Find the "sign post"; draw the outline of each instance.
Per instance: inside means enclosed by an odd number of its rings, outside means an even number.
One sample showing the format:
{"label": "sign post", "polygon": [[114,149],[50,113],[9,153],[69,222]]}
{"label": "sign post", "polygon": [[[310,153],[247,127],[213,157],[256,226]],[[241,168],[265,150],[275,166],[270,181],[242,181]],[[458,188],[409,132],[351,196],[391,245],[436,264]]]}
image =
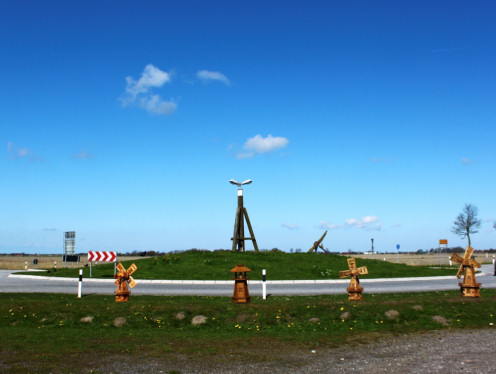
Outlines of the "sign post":
{"label": "sign post", "polygon": [[438,265],[440,265],[439,256],[439,254],[443,248],[447,248],[448,240],[446,239],[440,239],[439,242],[439,248],[438,252],[437,261]]}
{"label": "sign post", "polygon": [[88,261],[90,264],[90,279],[92,276],[92,261],[107,262],[114,262],[114,276],[116,273],[116,267],[117,257],[116,252],[106,251],[89,251],[88,254]]}
{"label": "sign post", "polygon": [[398,243],[396,246],[397,252],[398,250],[397,255],[397,263],[399,263],[399,252],[400,246]]}

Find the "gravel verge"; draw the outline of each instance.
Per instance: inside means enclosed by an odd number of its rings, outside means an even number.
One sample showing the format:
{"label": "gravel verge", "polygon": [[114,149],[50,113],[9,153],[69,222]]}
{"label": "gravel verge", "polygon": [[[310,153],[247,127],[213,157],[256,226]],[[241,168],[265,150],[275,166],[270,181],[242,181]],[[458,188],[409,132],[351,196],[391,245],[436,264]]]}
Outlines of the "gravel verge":
{"label": "gravel verge", "polygon": [[160,357],[150,357],[141,359],[124,357],[115,361],[98,362],[90,369],[95,373],[166,373],[170,374],[223,373],[249,374],[270,373],[354,373],[358,372],[377,373],[438,373],[442,374],[455,373],[496,373],[496,329],[484,329],[482,330],[447,330],[391,336],[382,336],[369,343],[348,343],[335,347],[325,347],[305,348],[292,346],[289,342],[274,346],[260,346],[241,349],[227,347],[224,354],[215,353],[211,355],[199,352],[190,355],[171,353]]}

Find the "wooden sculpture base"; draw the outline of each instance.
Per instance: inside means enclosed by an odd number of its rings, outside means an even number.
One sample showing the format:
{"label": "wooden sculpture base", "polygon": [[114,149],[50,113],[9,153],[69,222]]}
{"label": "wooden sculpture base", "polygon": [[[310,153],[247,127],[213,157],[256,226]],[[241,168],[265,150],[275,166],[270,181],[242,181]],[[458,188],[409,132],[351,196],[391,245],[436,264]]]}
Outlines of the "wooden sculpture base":
{"label": "wooden sculpture base", "polygon": [[118,302],[125,302],[129,301],[129,294],[125,295],[117,295],[116,293],[115,297],[115,301]]}
{"label": "wooden sculpture base", "polygon": [[248,289],[248,287],[246,279],[236,279],[235,282],[234,291],[232,299],[232,302],[239,303],[249,303],[250,301],[250,297]]}
{"label": "wooden sculpture base", "polygon": [[129,301],[129,298],[130,292],[127,287],[127,283],[126,281],[119,283],[117,291],[115,293],[115,301],[118,302],[125,302]]}
{"label": "wooden sculpture base", "polygon": [[354,289],[348,288],[347,289],[348,293],[350,302],[351,301],[360,300],[362,300],[362,297],[363,287],[360,286]]}
{"label": "wooden sculpture base", "polygon": [[464,297],[480,297],[480,283],[476,283],[474,284],[468,285],[461,283],[459,283],[460,289],[460,295]]}

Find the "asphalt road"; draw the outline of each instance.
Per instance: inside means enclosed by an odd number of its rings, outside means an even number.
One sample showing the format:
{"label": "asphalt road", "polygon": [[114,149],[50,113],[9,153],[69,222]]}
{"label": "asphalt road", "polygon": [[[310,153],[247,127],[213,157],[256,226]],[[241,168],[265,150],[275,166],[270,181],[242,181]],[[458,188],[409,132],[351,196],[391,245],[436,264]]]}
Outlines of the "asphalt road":
{"label": "asphalt road", "polygon": [[[179,281],[141,280],[137,279],[137,285],[131,292],[135,295],[165,295],[232,296],[234,281]],[[60,293],[77,295],[78,285],[78,279],[15,275],[17,271],[5,270],[0,270],[0,292],[21,293]],[[459,290],[458,279],[454,276],[447,277],[398,278],[386,279],[365,279],[360,281],[366,293],[418,292],[422,291]],[[345,292],[350,280],[286,281],[269,281],[266,286],[268,295],[308,295],[341,294]],[[113,280],[83,279],[82,294],[113,294],[116,288]],[[482,288],[496,288],[496,280],[493,265],[482,265],[480,274],[477,274],[477,281],[482,284]],[[251,296],[262,296],[262,281],[248,281]]]}

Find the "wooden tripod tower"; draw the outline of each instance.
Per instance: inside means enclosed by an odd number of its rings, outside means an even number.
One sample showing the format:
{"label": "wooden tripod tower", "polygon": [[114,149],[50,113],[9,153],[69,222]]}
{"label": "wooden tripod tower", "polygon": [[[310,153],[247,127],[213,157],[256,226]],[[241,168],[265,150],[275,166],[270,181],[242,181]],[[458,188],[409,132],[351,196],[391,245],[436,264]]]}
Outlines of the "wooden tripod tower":
{"label": "wooden tripod tower", "polygon": [[[234,231],[233,237],[230,239],[233,240],[232,248],[232,251],[245,252],[245,240],[252,240],[255,251],[259,251],[258,247],[249,218],[246,208],[243,205],[243,190],[241,186],[252,182],[251,180],[247,180],[243,182],[237,182],[233,180],[230,180],[230,183],[238,186],[238,204],[235,218]],[[250,237],[245,237],[244,230],[244,222],[245,218],[250,233]]]}
{"label": "wooden tripod tower", "polygon": [[467,246],[465,253],[463,258],[457,254],[453,254],[450,259],[456,262],[461,264],[458,272],[456,276],[458,278],[460,278],[463,272],[463,282],[459,283],[461,296],[468,297],[480,297],[480,283],[476,283],[475,268],[479,268],[481,265],[471,258],[474,251],[473,247]]}

